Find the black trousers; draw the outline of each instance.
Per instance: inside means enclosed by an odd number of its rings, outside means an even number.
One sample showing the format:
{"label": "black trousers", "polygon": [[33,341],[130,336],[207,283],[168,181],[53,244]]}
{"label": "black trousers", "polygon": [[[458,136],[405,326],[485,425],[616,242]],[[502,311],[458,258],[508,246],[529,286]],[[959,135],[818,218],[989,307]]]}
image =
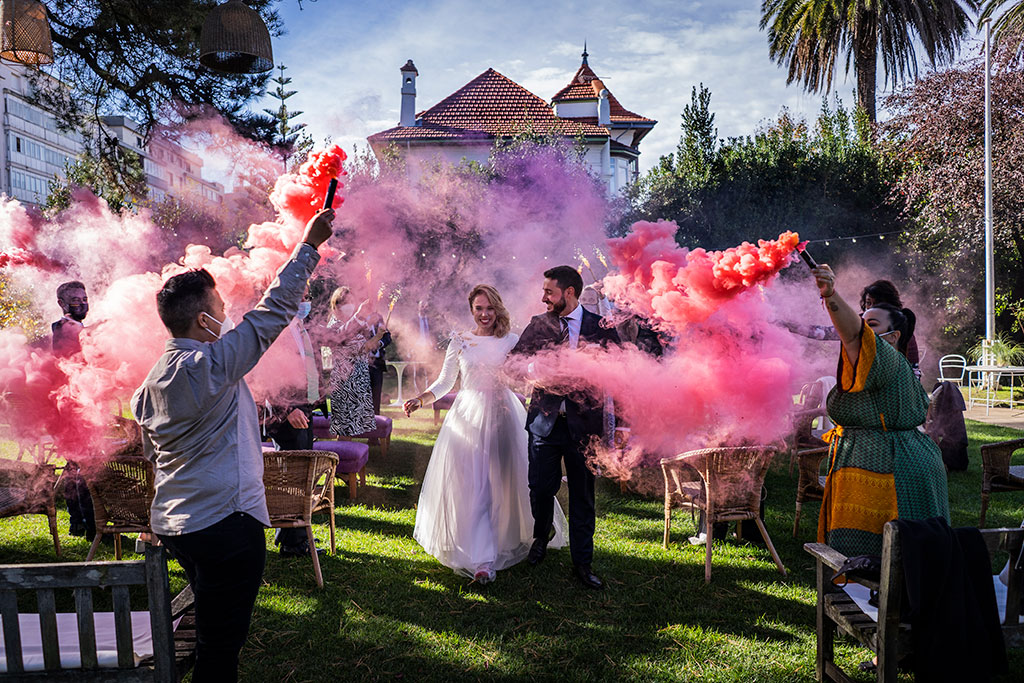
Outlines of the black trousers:
{"label": "black trousers", "polygon": [[262,581],[266,552],[263,524],[248,514],[237,512],[209,527],[196,532],[174,536],[157,535],[185,571],[195,596],[197,646],[195,666],[192,679],[196,683],[237,681],[239,654],[247,638],[254,604]]}
{"label": "black trousers", "polygon": [[386,366],[382,367],[375,365],[372,358],[368,368],[370,380],[371,390],[374,412],[377,416],[381,414],[381,407],[383,379]]}
{"label": "black trousers", "polygon": [[63,486],[63,494],[66,502],[71,525],[80,524],[85,527],[87,536],[91,540],[95,532],[94,510],[90,494],[83,478],[77,467],[69,463],[62,478]]}
{"label": "black trousers", "polygon": [[534,538],[547,540],[552,527],[555,496],[561,484],[562,464],[564,460],[569,492],[569,509],[568,513],[570,552],[573,563],[577,565],[591,565],[593,557],[593,538],[595,527],[595,477],[587,467],[581,444],[571,437],[566,419],[559,416],[547,438],[529,434],[529,463],[528,478],[531,506],[534,519]]}
{"label": "black trousers", "polygon": [[[286,419],[267,428],[268,436],[274,440],[282,450],[312,450],[314,441],[312,425],[312,410],[304,411],[309,421],[309,427],[305,429],[298,429],[292,426]],[[305,528],[283,528],[278,530],[277,539],[283,547],[293,548],[308,543]]]}

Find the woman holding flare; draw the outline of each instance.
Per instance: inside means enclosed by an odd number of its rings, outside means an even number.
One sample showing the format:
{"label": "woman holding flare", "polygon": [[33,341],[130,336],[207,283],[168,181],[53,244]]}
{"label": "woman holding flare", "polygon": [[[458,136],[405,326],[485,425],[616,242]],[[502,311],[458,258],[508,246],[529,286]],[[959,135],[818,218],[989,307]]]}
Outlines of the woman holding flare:
{"label": "woman holding flare", "polygon": [[827,398],[828,415],[838,426],[823,437],[830,442],[829,472],[819,520],[818,539],[847,556],[880,554],[883,524],[894,519],[925,519],[941,516],[950,521],[946,474],[938,447],[918,427],[926,421],[927,397],[906,358],[908,321],[899,308],[888,304],[877,304],[860,315],[837,293],[835,273],[825,264],[811,270],[842,345],[835,387]]}

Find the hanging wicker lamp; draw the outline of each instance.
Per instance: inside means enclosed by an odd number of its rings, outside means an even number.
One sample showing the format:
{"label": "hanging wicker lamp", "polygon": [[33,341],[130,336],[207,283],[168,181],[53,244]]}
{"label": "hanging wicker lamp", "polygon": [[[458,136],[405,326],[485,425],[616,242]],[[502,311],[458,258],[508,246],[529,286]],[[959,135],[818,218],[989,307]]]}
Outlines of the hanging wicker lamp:
{"label": "hanging wicker lamp", "polygon": [[50,30],[45,5],[39,0],[1,0],[0,5],[0,59],[36,66],[54,62]]}
{"label": "hanging wicker lamp", "polygon": [[200,38],[200,63],[209,68],[227,73],[250,74],[265,72],[274,67],[269,29],[258,13],[239,0],[229,0],[211,10],[204,21]]}

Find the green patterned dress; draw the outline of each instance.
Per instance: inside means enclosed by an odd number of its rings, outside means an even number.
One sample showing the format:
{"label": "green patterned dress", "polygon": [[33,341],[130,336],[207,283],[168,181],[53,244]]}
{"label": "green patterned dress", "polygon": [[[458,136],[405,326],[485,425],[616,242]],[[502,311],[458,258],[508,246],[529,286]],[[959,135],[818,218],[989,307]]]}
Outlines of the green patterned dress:
{"label": "green patterned dress", "polygon": [[881,555],[883,524],[893,519],[924,519],[943,516],[949,522],[949,506],[946,474],[939,449],[929,437],[916,428],[926,420],[927,395],[904,357],[891,344],[880,340],[870,328],[863,325],[858,363],[851,364],[844,349],[841,354],[836,385],[827,398],[828,415],[838,427],[825,437],[831,444],[828,476],[819,519],[818,539],[847,556],[870,554]]}

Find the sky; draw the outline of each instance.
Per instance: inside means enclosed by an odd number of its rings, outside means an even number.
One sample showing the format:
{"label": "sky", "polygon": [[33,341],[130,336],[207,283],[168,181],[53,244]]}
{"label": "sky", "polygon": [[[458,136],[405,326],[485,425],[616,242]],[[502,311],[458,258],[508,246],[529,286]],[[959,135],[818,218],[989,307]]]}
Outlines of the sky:
{"label": "sky", "polygon": [[[569,82],[579,65],[585,40],[591,66],[625,108],[659,122],[641,144],[641,171],[677,147],[681,109],[690,101],[692,87],[702,83],[712,92],[711,104],[720,138],[753,134],[760,125],[776,118],[783,107],[812,120],[820,109],[823,97],[786,84],[786,72],[768,58],[767,34],[759,29],[759,0],[616,0],[521,0],[514,2],[471,0],[373,1],[283,0],[278,7],[287,33],[273,41],[275,63],[284,63],[296,94],[287,101],[290,110],[305,112],[299,119],[318,143],[328,136],[351,152],[353,144],[366,145],[365,137],[398,124],[400,101],[400,67],[411,58],[417,67],[417,112],[429,108],[491,66],[547,101]],[[854,78],[838,74],[835,91],[845,104],[852,107]],[[889,91],[879,82],[879,102]],[[276,108],[276,100],[266,99],[264,106]],[[973,49],[965,44],[962,55]]]}

